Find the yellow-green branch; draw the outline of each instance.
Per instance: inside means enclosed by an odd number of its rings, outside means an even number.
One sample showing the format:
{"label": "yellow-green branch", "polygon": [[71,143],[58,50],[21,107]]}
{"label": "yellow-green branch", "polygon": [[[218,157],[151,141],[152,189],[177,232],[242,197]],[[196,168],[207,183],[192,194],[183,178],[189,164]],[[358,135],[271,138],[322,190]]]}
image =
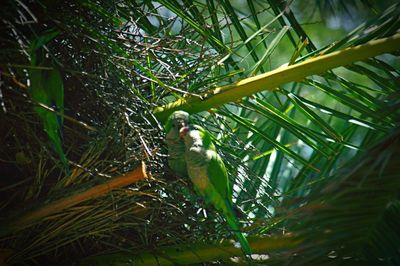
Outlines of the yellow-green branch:
{"label": "yellow-green branch", "polygon": [[[133,265],[137,266],[142,265],[150,266],[167,265],[190,265],[224,259],[228,259],[237,256],[242,256],[243,254],[240,248],[235,247],[231,241],[225,241],[217,245],[215,244],[198,243],[178,245],[156,249],[151,252],[143,252],[135,251],[131,253],[121,253],[121,252],[105,255],[95,256],[84,259],[80,265]],[[254,254],[267,254],[272,251],[287,250],[294,247],[300,243],[297,238],[286,236],[279,237],[257,237],[249,238],[249,242],[253,250]],[[260,261],[263,258],[259,257]]]}
{"label": "yellow-green branch", "polygon": [[257,76],[244,79],[231,85],[216,88],[203,95],[201,99],[197,97],[192,97],[182,98],[169,104],[154,109],[155,116],[162,122],[175,110],[184,110],[190,113],[196,113],[220,106],[229,102],[233,102],[262,91],[267,90],[273,90],[285,83],[299,81],[310,75],[319,74],[340,66],[345,66],[358,61],[367,59],[381,54],[395,51],[400,49],[400,34],[396,34],[391,37],[373,40],[364,44],[348,48],[309,59],[297,64],[279,68],[274,70]]}

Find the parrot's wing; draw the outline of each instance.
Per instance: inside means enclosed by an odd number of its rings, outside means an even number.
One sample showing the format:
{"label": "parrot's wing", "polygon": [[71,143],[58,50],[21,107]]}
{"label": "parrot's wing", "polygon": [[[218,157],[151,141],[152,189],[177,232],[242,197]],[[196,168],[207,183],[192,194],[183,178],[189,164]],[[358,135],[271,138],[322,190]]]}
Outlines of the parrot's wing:
{"label": "parrot's wing", "polygon": [[203,147],[210,152],[211,157],[208,166],[208,176],[211,182],[217,191],[222,197],[222,198],[229,199],[230,202],[232,202],[232,187],[230,184],[227,171],[225,166],[221,158],[218,154],[215,146],[213,142],[215,138],[206,130],[200,126],[194,124],[194,128],[199,131],[202,139]]}
{"label": "parrot's wing", "polygon": [[206,130],[203,127],[196,125],[193,126],[194,129],[199,131],[203,146],[206,150],[209,150],[216,151],[215,145],[214,144],[214,140],[215,138]]}
{"label": "parrot's wing", "polygon": [[209,162],[207,171],[209,179],[211,183],[222,198],[227,199],[231,202],[232,202],[232,190],[231,192],[227,171],[223,162],[220,156],[214,151],[210,161]]}
{"label": "parrot's wing", "polygon": [[35,70],[29,70],[29,76],[31,80],[29,91],[32,99],[39,103],[43,104],[52,108],[61,113],[61,117],[60,115],[41,106],[34,107],[34,109],[41,119],[44,125],[44,129],[54,146],[54,148],[60,157],[61,161],[65,168],[67,174],[69,174],[69,170],[68,161],[62,147],[62,133],[64,105],[63,101],[64,93],[63,82],[61,78],[61,75],[57,69],[49,70]]}
{"label": "parrot's wing", "polygon": [[221,202],[222,204],[218,206],[214,206],[218,209],[219,207],[228,223],[228,224],[239,241],[242,249],[250,265],[252,265],[250,256],[251,256],[252,252],[251,248],[245,236],[241,233],[239,224],[236,215],[235,217],[234,209],[232,203],[232,195],[231,186],[229,185],[229,181],[227,171],[223,162],[220,156],[216,152],[212,152],[214,153],[209,163],[208,172],[209,179],[213,185],[218,194],[225,200]]}
{"label": "parrot's wing", "polygon": [[52,100],[52,107],[62,114],[63,115],[59,116],[60,121],[60,125],[62,126],[64,117],[63,118],[64,110],[64,83],[60,72],[53,63],[53,70],[48,71],[45,82],[48,84],[48,88],[50,96]]}

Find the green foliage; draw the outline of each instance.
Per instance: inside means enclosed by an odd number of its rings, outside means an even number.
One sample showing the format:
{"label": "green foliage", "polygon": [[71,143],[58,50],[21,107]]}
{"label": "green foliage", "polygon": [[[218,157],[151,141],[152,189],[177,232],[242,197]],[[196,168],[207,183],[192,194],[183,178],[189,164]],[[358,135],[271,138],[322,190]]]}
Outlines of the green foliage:
{"label": "green foliage", "polygon": [[[1,10],[0,75],[1,133],[0,137],[1,203],[2,221],[10,222],[18,213],[53,199],[57,199],[131,170],[144,161],[153,178],[56,213],[20,232],[15,232],[0,241],[1,250],[11,250],[8,263],[47,264],[71,264],[86,256],[116,252],[135,252],[152,255],[155,248],[183,245],[193,248],[185,251],[195,253],[200,241],[218,247],[220,241],[231,236],[214,212],[205,210],[186,179],[176,179],[167,168],[163,131],[153,112],[155,108],[177,101],[185,103],[194,98],[201,104],[209,90],[273,70],[289,62],[293,65],[320,56],[395,35],[400,26],[399,5],[386,1],[369,1],[367,6],[357,1],[207,1],[63,1],[5,1]],[[397,160],[399,110],[399,61],[397,51],[349,64],[337,64],[341,67],[279,85],[274,91],[260,91],[250,96],[194,115],[195,123],[211,132],[234,185],[234,201],[244,212],[243,230],[251,237],[273,237],[277,246],[257,250],[268,265],[351,264],[380,261],[389,265],[398,265],[399,191]],[[229,253],[209,258],[215,264],[228,264]],[[291,236],[297,240],[286,246],[280,240]],[[63,146],[59,137],[62,121],[64,125]],[[63,172],[67,157],[71,174]],[[57,153],[47,148],[49,138]],[[58,109],[49,109],[54,101]]]}
{"label": "green foliage", "polygon": [[[293,258],[293,263],[302,265],[311,264],[339,264],[341,260],[349,264],[373,264],[396,265],[400,262],[397,249],[400,238],[397,221],[399,214],[399,191],[400,186],[398,176],[399,170],[400,132],[398,128],[380,143],[361,156],[350,161],[333,176],[326,179],[318,185],[318,190],[312,189],[310,193],[302,198],[290,203],[291,209],[286,215],[287,226],[299,234],[296,236],[304,242],[295,248],[300,256]],[[317,241],[315,235],[321,236]],[[302,207],[293,208],[293,205]]]}

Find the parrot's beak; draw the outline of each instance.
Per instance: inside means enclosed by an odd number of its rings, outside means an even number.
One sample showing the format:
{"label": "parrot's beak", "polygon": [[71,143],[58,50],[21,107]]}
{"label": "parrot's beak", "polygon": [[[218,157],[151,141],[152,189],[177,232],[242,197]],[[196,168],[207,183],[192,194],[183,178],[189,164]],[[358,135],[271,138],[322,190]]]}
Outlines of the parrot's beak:
{"label": "parrot's beak", "polygon": [[179,134],[182,139],[187,133],[188,131],[189,133],[189,127],[185,126],[183,127],[179,130]]}

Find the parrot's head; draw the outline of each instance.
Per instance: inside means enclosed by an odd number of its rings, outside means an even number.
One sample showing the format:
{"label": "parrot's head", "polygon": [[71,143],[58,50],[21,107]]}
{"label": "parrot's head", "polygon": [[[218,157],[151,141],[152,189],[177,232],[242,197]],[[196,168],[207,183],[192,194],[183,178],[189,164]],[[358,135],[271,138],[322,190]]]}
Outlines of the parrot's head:
{"label": "parrot's head", "polygon": [[184,138],[190,130],[188,126],[183,126],[185,127],[181,127],[179,131],[179,134],[180,138]]}
{"label": "parrot's head", "polygon": [[169,140],[174,140],[179,141],[180,137],[180,132],[181,128],[188,127],[189,127],[189,113],[188,113],[184,111],[174,111],[169,117],[165,125],[166,137]]}

